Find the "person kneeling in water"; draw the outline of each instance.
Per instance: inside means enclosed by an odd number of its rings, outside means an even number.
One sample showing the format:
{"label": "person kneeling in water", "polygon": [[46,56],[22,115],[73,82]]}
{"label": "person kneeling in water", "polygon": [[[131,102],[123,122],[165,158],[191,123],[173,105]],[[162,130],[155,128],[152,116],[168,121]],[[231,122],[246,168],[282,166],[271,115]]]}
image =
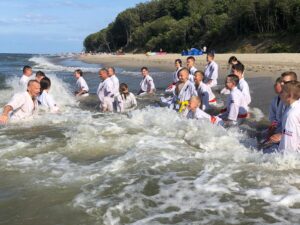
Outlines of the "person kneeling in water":
{"label": "person kneeling in water", "polygon": [[124,83],[121,83],[120,85],[119,92],[119,93],[116,97],[115,95],[114,103],[114,107],[115,111],[120,112],[126,112],[134,110],[137,106],[137,102],[135,97],[133,93],[129,92],[128,87],[128,85]]}
{"label": "person kneeling in water", "polygon": [[201,103],[201,99],[197,96],[192,96],[190,100],[189,99],[189,104],[183,115],[188,119],[198,119],[196,120],[202,119],[206,119],[210,121],[211,123],[220,125],[222,124],[222,120],[218,117],[212,116],[208,114],[202,110],[200,108]]}
{"label": "person kneeling in water", "polygon": [[40,94],[38,97],[38,101],[39,105],[43,106],[44,107],[49,110],[50,110],[50,112],[54,113],[59,111],[59,109],[52,96],[52,95],[49,94],[49,91],[51,86],[51,82],[49,78],[48,77],[44,77],[40,82],[41,89]]}
{"label": "person kneeling in water", "polygon": [[141,71],[143,78],[141,82],[140,83],[140,90],[138,94],[139,95],[154,94],[155,92],[155,87],[153,79],[149,74],[149,71],[147,67],[143,67],[142,66]]}

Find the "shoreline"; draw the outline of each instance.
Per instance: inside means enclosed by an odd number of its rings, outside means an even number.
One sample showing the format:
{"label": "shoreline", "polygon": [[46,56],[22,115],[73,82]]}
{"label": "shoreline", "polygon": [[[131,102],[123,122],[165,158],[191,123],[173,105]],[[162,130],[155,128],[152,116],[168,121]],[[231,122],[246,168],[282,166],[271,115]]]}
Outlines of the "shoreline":
{"label": "shoreline", "polygon": [[[228,54],[216,54],[215,60],[219,66],[219,73],[220,77],[225,77],[227,70],[227,62],[229,57],[233,55],[237,57],[245,66],[246,77],[270,77],[275,80],[282,73],[289,70],[296,72],[299,76],[300,72],[300,53],[294,53],[258,54],[238,54],[230,53]],[[82,55],[78,57],[78,59],[87,63],[100,64],[106,67],[110,66],[119,67],[126,69],[135,69],[146,65],[149,69],[154,68],[164,72],[174,72],[174,61],[178,58],[182,60],[185,66],[186,57],[179,54],[172,54],[153,56],[147,56],[143,54],[108,55],[102,54],[97,55]],[[206,61],[206,54],[201,56],[195,56],[196,60],[196,67],[203,71]]]}

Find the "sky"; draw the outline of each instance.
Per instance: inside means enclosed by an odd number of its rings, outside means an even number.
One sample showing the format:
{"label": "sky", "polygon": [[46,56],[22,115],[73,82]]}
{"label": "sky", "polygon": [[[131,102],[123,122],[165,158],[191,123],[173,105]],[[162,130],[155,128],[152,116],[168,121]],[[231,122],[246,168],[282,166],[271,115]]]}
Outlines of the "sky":
{"label": "sky", "polygon": [[117,14],[130,7],[134,7],[137,3],[146,2],[149,0],[48,0],[0,0],[0,53],[53,53],[80,52],[83,50],[83,42],[85,37],[90,34],[98,31],[106,27],[109,23],[113,22]]}

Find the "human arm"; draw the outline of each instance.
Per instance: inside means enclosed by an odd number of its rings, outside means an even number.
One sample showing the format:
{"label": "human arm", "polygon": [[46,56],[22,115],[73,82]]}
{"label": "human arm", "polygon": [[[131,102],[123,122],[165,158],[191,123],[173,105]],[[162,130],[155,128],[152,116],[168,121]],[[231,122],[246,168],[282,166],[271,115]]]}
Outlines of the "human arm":
{"label": "human arm", "polygon": [[13,112],[13,110],[12,106],[8,105],[7,104],[4,108],[2,113],[0,117],[0,124],[6,124],[9,118],[9,114],[12,110]]}

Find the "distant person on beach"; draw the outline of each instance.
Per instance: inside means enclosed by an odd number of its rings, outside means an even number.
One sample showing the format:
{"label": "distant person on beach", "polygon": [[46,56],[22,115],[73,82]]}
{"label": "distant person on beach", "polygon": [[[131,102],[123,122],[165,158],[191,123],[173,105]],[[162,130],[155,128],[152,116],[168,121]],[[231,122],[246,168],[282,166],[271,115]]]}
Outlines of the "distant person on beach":
{"label": "distant person on beach", "polygon": [[140,90],[138,94],[138,95],[153,94],[154,94],[155,90],[155,87],[153,79],[149,74],[149,71],[147,67],[143,67],[142,66],[141,71],[143,78],[141,82],[140,83]]}
{"label": "distant person on beach", "polygon": [[89,90],[89,88],[84,78],[83,77],[83,73],[81,69],[78,69],[74,71],[74,76],[77,80],[76,83],[76,87],[75,94],[77,97],[80,96],[88,96]]}
{"label": "distant person on beach", "polygon": [[206,53],[207,51],[207,47],[205,46],[203,46],[203,53]]}
{"label": "distant person on beach", "polygon": [[113,67],[109,67],[108,70],[108,74],[110,78],[112,81],[114,88],[114,93],[115,95],[119,93],[119,80],[116,75],[115,72],[115,68]]}
{"label": "distant person on beach", "polygon": [[218,117],[212,116],[208,114],[200,109],[201,101],[201,99],[197,96],[192,96],[190,100],[189,101],[188,107],[185,110],[183,114],[187,119],[192,119],[203,120],[201,119],[207,120],[214,124],[222,124],[222,120]]}
{"label": "distant person on beach", "polygon": [[228,74],[232,74],[233,73],[232,68],[232,66],[239,63],[238,59],[234,56],[231,56],[228,61],[228,68],[227,72]]}
{"label": "distant person on beach", "polygon": [[232,74],[227,76],[225,85],[230,91],[230,93],[227,99],[226,106],[226,108],[221,111],[222,113],[218,117],[222,118],[226,126],[236,125],[242,123],[245,118],[247,118],[248,114],[247,108],[248,108],[244,97],[242,93],[238,88],[239,79],[237,75]]}
{"label": "distant person on beach", "polygon": [[102,81],[99,85],[97,90],[97,94],[100,102],[100,111],[105,112],[111,112],[113,111],[114,91],[114,86],[111,79],[109,79],[108,70],[104,68],[103,68],[99,70],[99,76],[102,80]]}
{"label": "distant person on beach", "polygon": [[203,82],[204,77],[204,73],[201,71],[196,71],[194,76],[195,86],[198,95],[201,100],[202,104],[202,110],[207,110],[211,109],[211,105],[216,105],[216,98],[212,91],[210,87]]}
{"label": "distant person on beach", "polygon": [[217,85],[218,73],[218,64],[214,61],[214,57],[215,57],[214,53],[207,53],[207,57],[206,58],[208,63],[207,64],[205,67],[204,74],[205,75],[204,84],[205,82],[208,86],[213,87]]}
{"label": "distant person on beach", "polygon": [[41,71],[37,71],[36,74],[35,79],[39,82],[45,77],[46,77],[45,73]]}
{"label": "distant person on beach", "polygon": [[189,56],[186,61],[187,67],[189,71],[189,78],[190,82],[194,83],[194,75],[197,70],[197,68],[195,66],[195,61],[196,61],[195,57],[191,56]]}
{"label": "distant person on beach", "polygon": [[189,103],[189,99],[190,100],[192,96],[197,96],[197,93],[194,84],[189,81],[189,70],[186,68],[182,68],[179,72],[179,81],[176,85],[175,92],[174,90],[174,95],[171,106],[170,107],[181,113],[182,112],[184,111]]}
{"label": "distant person on beach", "polygon": [[280,95],[283,102],[288,106],[286,111],[283,117],[282,124],[283,129],[282,133],[282,137],[280,141],[279,148],[280,151],[295,151],[300,152],[300,100],[299,102],[300,94],[300,82],[296,81],[291,81],[283,86]]}
{"label": "distant person on beach", "polygon": [[238,64],[234,64],[232,67],[233,74],[237,76],[238,76],[239,80],[238,88],[243,94],[245,98],[246,103],[249,107],[249,105],[251,102],[251,96],[249,86],[247,82],[244,78],[244,71],[245,69],[243,64],[239,63]]}
{"label": "distant person on beach", "polygon": [[179,80],[178,76],[178,72],[182,69],[182,60],[180,59],[176,59],[175,62],[175,67],[176,69],[174,73],[173,74],[173,80],[172,85],[171,83],[165,91],[168,93],[173,93],[173,92],[175,88],[176,84]]}
{"label": "distant person on beach", "polygon": [[53,97],[49,93],[49,92],[51,85],[51,81],[48,77],[44,77],[40,82],[40,94],[37,99],[38,99],[39,106],[40,105],[46,109],[49,110],[54,113],[59,111],[59,109]]}
{"label": "distant person on beach", "polygon": [[27,65],[23,67],[23,74],[19,81],[19,84],[21,88],[21,91],[26,91],[27,89],[27,85],[29,81],[31,76],[32,76],[32,68],[29,66]]}
{"label": "distant person on beach", "polygon": [[27,91],[15,94],[12,98],[9,103],[8,103],[4,106],[2,114],[0,117],[0,124],[6,124],[10,118],[11,121],[17,121],[28,118],[34,114],[37,111],[38,107],[37,97],[40,93],[40,84],[38,81],[34,80],[30,80],[27,85]]}
{"label": "distant person on beach", "polygon": [[129,92],[128,87],[128,85],[124,83],[121,83],[120,86],[119,90],[119,94],[116,95],[114,99],[114,107],[115,111],[120,112],[126,112],[134,110],[137,106],[137,102],[135,97],[133,93]]}

